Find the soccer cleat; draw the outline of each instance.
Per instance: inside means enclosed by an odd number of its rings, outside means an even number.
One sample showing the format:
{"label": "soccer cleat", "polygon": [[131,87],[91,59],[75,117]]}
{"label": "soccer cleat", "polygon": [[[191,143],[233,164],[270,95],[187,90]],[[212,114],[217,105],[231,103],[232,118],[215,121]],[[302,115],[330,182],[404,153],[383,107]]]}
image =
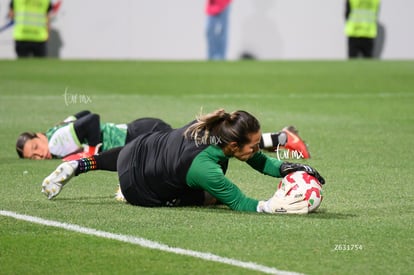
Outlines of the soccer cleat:
{"label": "soccer cleat", "polygon": [[294,126],[290,126],[283,128],[282,132],[286,133],[287,137],[287,143],[283,146],[287,149],[301,153],[301,154],[305,160],[306,159],[310,158],[310,154],[308,150],[307,146],[304,142],[300,137],[297,130]]}
{"label": "soccer cleat", "polygon": [[64,185],[74,176],[78,163],[77,161],[72,161],[68,162],[65,162],[59,165],[55,171],[51,173],[48,177],[45,178],[42,184],[42,190],[41,192],[45,194],[48,198],[48,199],[52,199],[58,195],[61,191]]}
{"label": "soccer cleat", "polygon": [[126,202],[126,200],[123,194],[122,193],[120,186],[118,185],[117,191],[116,191],[115,195],[115,199],[120,202]]}

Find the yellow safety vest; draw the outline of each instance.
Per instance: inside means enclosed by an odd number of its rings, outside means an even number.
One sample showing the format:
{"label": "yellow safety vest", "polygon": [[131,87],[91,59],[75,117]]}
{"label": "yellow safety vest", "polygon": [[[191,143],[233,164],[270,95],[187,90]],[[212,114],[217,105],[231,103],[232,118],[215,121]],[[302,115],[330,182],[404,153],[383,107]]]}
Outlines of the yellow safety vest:
{"label": "yellow safety vest", "polygon": [[20,41],[24,41],[43,42],[48,39],[48,19],[47,15],[48,11],[48,8],[50,4],[50,0],[13,0],[14,22],[14,30],[13,35],[15,40]]}
{"label": "yellow safety vest", "polygon": [[356,37],[375,38],[377,35],[377,16],[380,4],[380,0],[350,0],[350,5],[351,11],[345,26],[345,32],[347,36],[352,37]]}

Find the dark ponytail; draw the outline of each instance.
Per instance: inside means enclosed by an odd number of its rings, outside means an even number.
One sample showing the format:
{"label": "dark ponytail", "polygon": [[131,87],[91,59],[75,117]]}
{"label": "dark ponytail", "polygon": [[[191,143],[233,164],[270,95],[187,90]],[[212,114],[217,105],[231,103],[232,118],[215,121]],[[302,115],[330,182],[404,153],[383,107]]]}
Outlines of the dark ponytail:
{"label": "dark ponytail", "polygon": [[258,132],[260,129],[260,124],[257,119],[246,111],[236,111],[228,114],[224,109],[219,109],[211,113],[204,115],[197,116],[197,121],[188,128],[184,134],[188,137],[197,141],[209,144],[214,144],[222,148],[231,142],[237,142],[238,146],[240,147],[250,142],[249,134]]}

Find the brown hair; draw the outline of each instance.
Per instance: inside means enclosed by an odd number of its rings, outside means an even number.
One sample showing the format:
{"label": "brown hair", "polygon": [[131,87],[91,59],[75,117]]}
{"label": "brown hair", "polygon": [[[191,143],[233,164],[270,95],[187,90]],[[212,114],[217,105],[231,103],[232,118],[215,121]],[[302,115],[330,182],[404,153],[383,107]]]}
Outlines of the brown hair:
{"label": "brown hair", "polygon": [[249,134],[258,132],[260,129],[260,124],[254,116],[245,111],[236,111],[228,114],[224,109],[219,109],[211,113],[203,115],[201,114],[197,117],[197,121],[188,127],[184,134],[187,137],[194,139],[199,143],[210,144],[214,144],[222,148],[231,142],[237,142],[238,146],[240,147],[250,142]]}
{"label": "brown hair", "polygon": [[20,158],[24,158],[23,154],[23,150],[24,146],[27,141],[38,137],[36,133],[32,132],[25,132],[21,134],[20,134],[17,140],[16,145],[16,149],[17,153]]}

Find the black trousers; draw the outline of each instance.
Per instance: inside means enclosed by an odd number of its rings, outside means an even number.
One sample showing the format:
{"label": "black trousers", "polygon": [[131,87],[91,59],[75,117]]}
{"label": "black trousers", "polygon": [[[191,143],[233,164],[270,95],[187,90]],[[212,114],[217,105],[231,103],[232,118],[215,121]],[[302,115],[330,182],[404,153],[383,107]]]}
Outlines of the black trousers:
{"label": "black trousers", "polygon": [[364,57],[365,58],[373,58],[374,40],[373,38],[353,37],[348,37],[348,57],[351,58],[356,58],[360,56]]}

